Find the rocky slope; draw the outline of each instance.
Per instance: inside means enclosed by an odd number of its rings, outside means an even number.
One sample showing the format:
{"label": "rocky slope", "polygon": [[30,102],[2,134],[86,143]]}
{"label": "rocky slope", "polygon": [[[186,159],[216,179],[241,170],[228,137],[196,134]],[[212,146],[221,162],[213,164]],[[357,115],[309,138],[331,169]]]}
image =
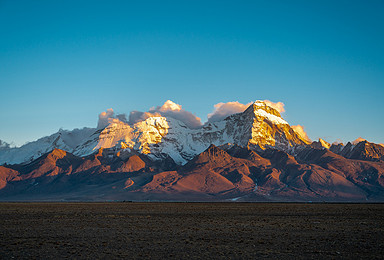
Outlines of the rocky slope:
{"label": "rocky slope", "polygon": [[242,113],[232,115],[221,121],[207,124],[198,129],[190,129],[182,122],[171,117],[167,118],[159,116],[147,118],[146,120],[130,125],[119,120],[114,120],[103,129],[86,128],[72,131],[60,131],[55,134],[25,145],[19,148],[0,150],[0,164],[5,163],[9,164],[29,162],[45,153],[57,148],[70,152],[78,156],[86,156],[96,152],[100,148],[113,148],[117,152],[121,150],[131,150],[148,155],[153,159],[162,160],[169,155],[177,164],[184,164],[213,144],[218,146],[227,143],[231,143],[251,148],[256,150],[271,147],[289,152],[293,151],[295,147],[308,144],[308,142],[295,132],[276,110],[261,101],[256,101]]}
{"label": "rocky slope", "polygon": [[18,148],[12,148],[2,143],[0,151],[0,160],[3,164],[0,168],[0,200],[160,200],[215,201],[219,200],[244,201],[384,201],[384,147],[365,141],[355,144],[330,144],[321,139],[310,144],[291,128],[278,112],[261,101],[256,101],[242,113],[232,115],[221,121],[207,124],[197,129],[191,129],[179,120],[157,116],[150,117],[132,125],[115,119],[103,128],[97,129],[87,128],[70,131],[62,131]]}
{"label": "rocky slope", "polygon": [[78,144],[83,142],[89,138],[96,130],[95,128],[84,128],[82,129],[75,129],[71,131],[65,130],[60,130],[56,133],[46,137],[41,138],[33,142],[28,143],[20,147],[15,147],[3,146],[3,148],[0,147],[0,164],[17,164],[21,163],[30,162],[44,154],[53,150],[56,148],[71,152],[75,149]]}
{"label": "rocky slope", "polygon": [[58,149],[44,155],[28,164],[4,166],[0,166],[0,200],[182,200],[215,201],[219,200],[254,201],[384,201],[384,162],[349,159],[325,149],[318,149],[308,146],[295,157],[283,151],[269,148],[258,152],[236,145],[225,145],[221,147],[212,145],[183,166],[178,165],[169,157],[163,160],[153,160],[146,155],[135,152],[128,152],[116,154],[113,150],[99,149],[97,153],[84,157],[79,157]]}
{"label": "rocky slope", "polygon": [[334,146],[330,148],[331,150],[341,155],[346,158],[363,160],[376,161],[384,160],[384,147],[380,145],[372,143],[366,141],[362,141],[354,145],[349,142],[348,142],[346,146]]}

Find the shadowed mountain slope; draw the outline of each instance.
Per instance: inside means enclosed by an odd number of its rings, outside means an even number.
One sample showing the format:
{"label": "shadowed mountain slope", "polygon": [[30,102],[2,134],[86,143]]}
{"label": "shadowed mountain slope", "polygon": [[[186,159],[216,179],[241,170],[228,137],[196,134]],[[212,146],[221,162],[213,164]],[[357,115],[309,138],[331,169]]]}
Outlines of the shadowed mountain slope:
{"label": "shadowed mountain slope", "polygon": [[175,118],[155,115],[132,124],[115,119],[99,129],[86,128],[69,131],[61,130],[57,133],[17,148],[12,148],[6,144],[1,144],[0,157],[0,200],[195,200],[282,201],[384,201],[384,147],[364,140],[358,143],[336,144],[332,145],[321,139],[310,144],[282,118],[279,112],[262,101],[256,101],[243,112],[231,115],[220,121],[208,123],[197,129],[190,128]]}

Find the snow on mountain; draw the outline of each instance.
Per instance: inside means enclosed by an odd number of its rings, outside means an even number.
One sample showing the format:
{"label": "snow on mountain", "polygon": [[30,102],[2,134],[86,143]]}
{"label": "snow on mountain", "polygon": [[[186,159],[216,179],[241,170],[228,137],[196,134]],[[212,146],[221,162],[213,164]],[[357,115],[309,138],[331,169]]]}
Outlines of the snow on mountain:
{"label": "snow on mountain", "polygon": [[154,159],[161,159],[168,155],[172,157],[177,162],[181,164],[206,148],[205,145],[199,144],[199,141],[192,137],[201,130],[192,129],[188,128],[183,122],[175,119],[158,116],[148,118],[131,126],[129,124],[119,121],[113,122],[105,128],[97,131],[93,134],[89,140],[86,140],[75,149],[74,154],[80,156],[88,155],[100,148],[114,148],[117,150],[132,149],[144,154],[147,154]]}
{"label": "snow on mountain", "polygon": [[243,112],[229,116],[221,121],[206,124],[199,129],[192,129],[186,126],[183,122],[171,117],[153,116],[132,125],[116,119],[112,121],[103,129],[78,129],[71,131],[63,131],[27,144],[19,148],[8,149],[0,152],[0,163],[19,163],[32,160],[47,152],[57,148],[68,151],[78,156],[84,156],[94,153],[100,148],[112,148],[118,151],[126,149],[131,149],[147,155],[154,159],[162,159],[169,155],[177,164],[184,164],[198,154],[204,151],[212,144],[219,146],[224,144],[231,143],[254,149],[263,149],[267,147],[272,147],[286,151],[292,151],[295,147],[308,144],[309,143],[300,137],[281,116],[279,112],[262,101],[256,101]]}
{"label": "snow on mountain", "polygon": [[1,140],[0,141],[0,151],[3,150],[9,149],[10,148],[10,144],[7,143]]}
{"label": "snow on mountain", "polygon": [[75,129],[71,131],[65,130],[60,130],[56,133],[46,137],[44,137],[32,142],[30,142],[20,147],[9,147],[5,149],[0,150],[0,164],[15,164],[20,163],[29,162],[54,149],[57,148],[70,152],[73,151],[77,144],[88,138],[96,129],[94,128],[85,128],[81,129]]}
{"label": "snow on mountain", "polygon": [[270,146],[285,150],[289,150],[298,145],[303,145],[307,143],[299,136],[280,115],[276,110],[268,106],[262,101],[257,101],[244,112],[232,115],[221,121],[212,123],[208,123],[201,128],[195,129],[188,128],[184,123],[176,119],[169,117],[150,117],[145,120],[132,125],[116,120],[103,129],[95,132],[90,139],[77,147],[74,152],[75,155],[84,156],[92,153],[99,148],[132,149],[148,155],[154,159],[161,159],[168,155],[178,164],[184,164],[198,154],[204,151],[212,144],[219,146],[228,143],[234,143],[243,146],[254,147],[255,149]]}

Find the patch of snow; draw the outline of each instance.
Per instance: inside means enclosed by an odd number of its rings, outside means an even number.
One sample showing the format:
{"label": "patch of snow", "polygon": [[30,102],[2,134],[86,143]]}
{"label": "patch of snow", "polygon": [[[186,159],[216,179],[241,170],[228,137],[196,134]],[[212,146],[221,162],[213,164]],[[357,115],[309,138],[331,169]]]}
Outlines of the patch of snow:
{"label": "patch of snow", "polygon": [[0,164],[6,163],[11,164],[15,164],[20,163],[29,162],[48,152],[49,152],[56,148],[71,152],[75,149],[76,145],[84,140],[86,140],[95,132],[95,128],[84,128],[82,129],[75,129],[71,131],[65,130],[60,130],[56,133],[50,136],[44,137],[32,142],[26,144],[20,147],[5,149],[0,151]]}
{"label": "patch of snow", "polygon": [[286,149],[286,142],[275,140],[273,136],[263,129],[263,121],[255,120],[254,115],[265,118],[274,124],[280,129],[278,125],[284,125],[288,124],[285,120],[262,109],[267,105],[262,101],[256,101],[254,114],[240,113],[232,115],[221,121],[206,124],[202,127],[197,129],[191,129],[182,122],[176,119],[159,116],[153,116],[132,125],[118,120],[111,121],[107,126],[101,129],[92,128],[84,129],[76,129],[72,131],[61,130],[57,133],[25,145],[19,148],[12,148],[0,150],[0,164],[5,163],[12,164],[30,161],[56,148],[70,152],[78,156],[84,156],[94,153],[100,148],[114,148],[115,152],[122,151],[136,151],[147,155],[154,160],[158,160],[168,155],[178,164],[183,164],[205,150],[212,144],[219,146],[230,143],[246,147],[251,144],[256,146],[262,144]]}
{"label": "patch of snow", "polygon": [[265,117],[270,121],[275,124],[287,124],[289,123],[279,117],[269,113],[262,109],[258,109],[254,112],[256,116],[260,116]]}

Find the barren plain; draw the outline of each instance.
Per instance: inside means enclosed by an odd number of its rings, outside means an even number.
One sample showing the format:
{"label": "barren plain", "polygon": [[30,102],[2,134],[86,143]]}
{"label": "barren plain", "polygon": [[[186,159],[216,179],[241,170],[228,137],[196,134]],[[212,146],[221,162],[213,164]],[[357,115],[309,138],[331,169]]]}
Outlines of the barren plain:
{"label": "barren plain", "polygon": [[154,202],[142,203],[137,202],[83,203],[0,203],[0,259],[58,259],[65,258],[88,259],[114,259],[118,258],[139,259],[229,259],[279,258],[288,259],[298,258],[303,259],[382,259],[384,255],[384,204],[362,204],[266,203],[158,203]]}

